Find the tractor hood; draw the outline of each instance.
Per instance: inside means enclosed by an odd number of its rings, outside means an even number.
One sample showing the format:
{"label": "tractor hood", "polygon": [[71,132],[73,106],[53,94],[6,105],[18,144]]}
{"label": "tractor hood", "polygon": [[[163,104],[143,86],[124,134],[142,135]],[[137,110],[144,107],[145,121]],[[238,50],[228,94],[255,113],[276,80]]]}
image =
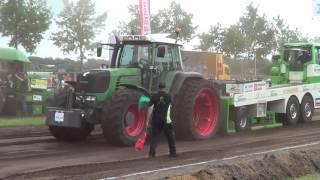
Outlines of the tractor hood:
{"label": "tractor hood", "polygon": [[111,78],[111,81],[115,83],[116,85],[117,86],[121,84],[131,84],[135,85],[137,84],[141,84],[141,69],[137,68],[117,68],[115,69],[109,69],[110,74]]}
{"label": "tractor hood", "polygon": [[140,84],[141,82],[141,70],[137,68],[114,68],[116,69],[110,68],[112,69],[97,69],[91,70],[87,72],[79,74],[77,77],[77,81],[74,85],[77,92],[89,93],[92,94],[92,93],[96,94],[96,93],[105,95],[111,93],[121,84]]}

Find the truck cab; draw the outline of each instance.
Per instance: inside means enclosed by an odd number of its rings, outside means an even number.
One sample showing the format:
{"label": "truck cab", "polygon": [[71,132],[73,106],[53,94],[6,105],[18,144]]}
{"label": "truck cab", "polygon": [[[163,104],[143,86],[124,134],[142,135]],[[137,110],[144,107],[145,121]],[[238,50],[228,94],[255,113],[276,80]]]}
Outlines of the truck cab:
{"label": "truck cab", "polygon": [[292,84],[309,83],[313,83],[320,82],[320,60],[319,58],[320,44],[312,43],[286,43],[280,51],[280,56],[273,56],[273,60],[275,61],[275,65],[272,69],[272,84]]}

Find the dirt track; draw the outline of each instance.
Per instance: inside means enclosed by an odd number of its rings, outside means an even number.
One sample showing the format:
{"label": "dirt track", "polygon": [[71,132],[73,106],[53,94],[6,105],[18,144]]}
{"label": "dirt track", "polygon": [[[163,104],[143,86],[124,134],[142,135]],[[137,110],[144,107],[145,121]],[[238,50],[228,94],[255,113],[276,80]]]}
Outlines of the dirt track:
{"label": "dirt track", "polygon": [[[158,170],[160,169],[179,165],[183,165],[205,161],[212,160],[211,164],[219,164],[221,159],[246,154],[271,150],[283,147],[298,145],[316,142],[320,141],[320,122],[313,122],[308,124],[300,124],[297,126],[278,128],[219,137],[209,140],[203,141],[187,142],[179,141],[177,145],[180,156],[175,159],[166,156],[167,152],[166,144],[162,143],[159,147],[158,157],[154,159],[147,159],[147,149],[142,153],[135,152],[133,147],[115,147],[107,145],[102,137],[98,135],[94,135],[84,142],[74,143],[68,143],[58,142],[48,135],[45,127],[25,130],[12,128],[8,129],[1,129],[0,134],[0,178],[13,179],[53,179],[57,178],[76,179],[93,179],[111,177],[116,177],[138,172],[145,172],[140,175],[128,176],[134,179],[155,179],[178,174],[193,174],[204,168],[207,164],[202,164],[167,170]],[[17,132],[29,132],[27,133],[21,133],[21,137],[16,135]],[[317,148],[319,144],[315,144],[313,148]],[[148,173],[151,169],[156,171]],[[27,136],[27,134],[32,134],[32,136]],[[10,136],[10,132],[15,132],[11,135]]]}

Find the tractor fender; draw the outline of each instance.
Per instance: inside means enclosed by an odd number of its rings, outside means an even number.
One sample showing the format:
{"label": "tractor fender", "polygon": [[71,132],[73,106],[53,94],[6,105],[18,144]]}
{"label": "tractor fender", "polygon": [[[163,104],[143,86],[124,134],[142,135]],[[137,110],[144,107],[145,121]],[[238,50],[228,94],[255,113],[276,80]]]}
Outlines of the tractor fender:
{"label": "tractor fender", "polygon": [[169,92],[172,96],[175,96],[180,90],[185,80],[190,79],[205,79],[204,76],[199,73],[195,72],[177,72],[175,76]]}
{"label": "tractor fender", "polygon": [[119,84],[119,86],[122,86],[130,89],[134,89],[140,91],[145,95],[149,97],[151,97],[151,95],[148,91],[148,90],[143,87],[131,84]]}

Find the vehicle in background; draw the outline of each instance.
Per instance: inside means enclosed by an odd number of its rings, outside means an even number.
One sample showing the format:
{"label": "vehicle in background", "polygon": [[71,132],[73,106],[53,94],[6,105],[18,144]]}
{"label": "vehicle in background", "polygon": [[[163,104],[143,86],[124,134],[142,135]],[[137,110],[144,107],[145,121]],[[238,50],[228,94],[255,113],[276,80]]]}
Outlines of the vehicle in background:
{"label": "vehicle in background", "polygon": [[21,111],[21,102],[20,104],[21,96],[21,88],[17,82],[16,75],[25,78],[27,69],[30,62],[26,55],[20,51],[13,48],[0,48],[0,110],[1,114],[11,115],[15,115],[19,111]]}
{"label": "vehicle in background", "polygon": [[222,53],[218,53],[202,51],[183,51],[181,52],[182,56],[182,59],[184,63],[184,67],[185,71],[192,71],[197,72],[204,75],[205,77],[209,79],[224,80],[229,80],[231,79],[230,74],[230,69],[228,65],[224,63],[224,58]]}

